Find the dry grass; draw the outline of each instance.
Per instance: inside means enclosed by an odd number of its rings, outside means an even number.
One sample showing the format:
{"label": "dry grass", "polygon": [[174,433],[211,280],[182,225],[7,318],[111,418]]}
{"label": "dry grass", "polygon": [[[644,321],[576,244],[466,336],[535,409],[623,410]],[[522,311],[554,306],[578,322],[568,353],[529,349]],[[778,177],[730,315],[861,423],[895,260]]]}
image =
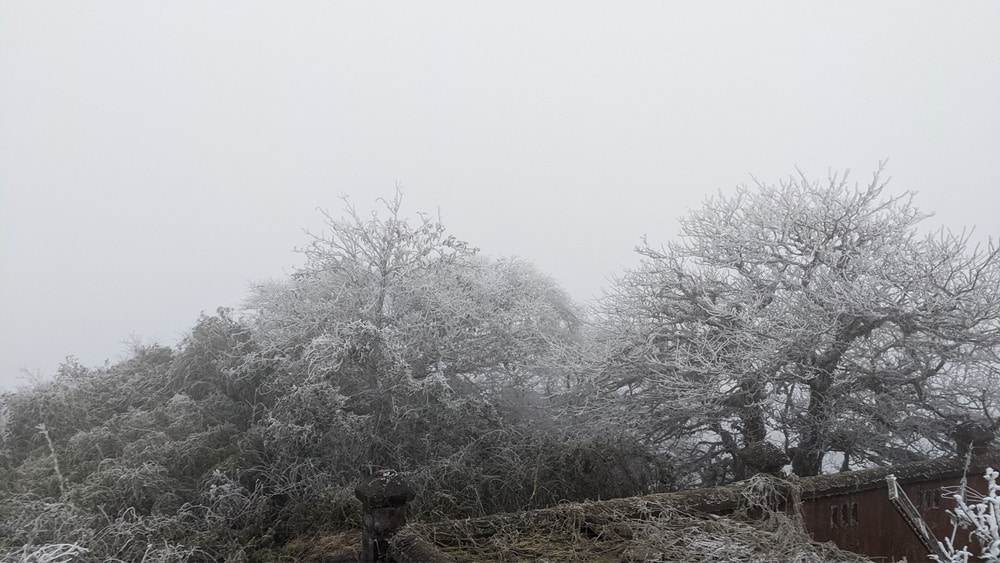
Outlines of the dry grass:
{"label": "dry grass", "polygon": [[435,547],[440,554],[457,563],[489,561],[506,562],[579,561],[602,562],[647,562],[670,561],[701,562],[863,562],[869,559],[837,549],[834,545],[814,543],[804,530],[798,516],[771,508],[780,505],[794,505],[796,491],[792,484],[762,475],[739,484],[740,500],[736,510],[724,517],[663,505],[651,506],[646,500],[635,498],[632,507],[626,501],[565,504],[554,508],[493,517],[410,525],[398,537],[395,543],[405,545],[421,539]]}
{"label": "dry grass", "polygon": [[279,551],[268,554],[259,551],[253,555],[256,560],[280,563],[307,562],[348,563],[359,561],[360,549],[360,530],[349,530],[337,533],[302,537],[297,538],[284,546]]}

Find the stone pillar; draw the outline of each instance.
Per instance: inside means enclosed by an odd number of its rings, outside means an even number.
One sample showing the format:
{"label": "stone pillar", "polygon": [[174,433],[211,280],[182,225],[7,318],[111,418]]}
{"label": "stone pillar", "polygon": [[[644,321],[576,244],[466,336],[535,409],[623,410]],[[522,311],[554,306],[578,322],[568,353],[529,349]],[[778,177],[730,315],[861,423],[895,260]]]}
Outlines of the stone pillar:
{"label": "stone pillar", "polygon": [[415,491],[406,483],[401,474],[391,469],[383,469],[376,472],[375,476],[359,485],[354,492],[363,505],[363,521],[361,562],[390,562],[388,539],[406,523],[406,504],[415,497]]}

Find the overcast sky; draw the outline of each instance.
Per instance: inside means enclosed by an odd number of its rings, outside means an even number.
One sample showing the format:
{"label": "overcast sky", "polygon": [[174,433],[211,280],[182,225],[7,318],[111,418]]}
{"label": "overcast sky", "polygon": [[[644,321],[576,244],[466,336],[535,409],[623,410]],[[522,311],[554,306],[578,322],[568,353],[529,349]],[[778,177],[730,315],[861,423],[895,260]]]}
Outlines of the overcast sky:
{"label": "overcast sky", "polygon": [[49,377],[67,354],[90,366],[123,359],[130,339],[174,345],[202,312],[241,304],[252,281],[284,277],[301,261],[292,250],[306,243],[302,228],[320,228],[319,206],[339,214],[341,192],[365,209],[402,183],[407,211],[439,211],[450,232],[491,254],[528,257],[581,301],[595,297],[614,274],[636,263],[632,249],[644,234],[658,244],[677,233],[677,218],[708,196],[758,178],[771,181],[788,176],[796,166],[815,178],[846,167],[863,183],[881,159],[890,158],[891,191],[915,190],[919,208],[937,213],[931,224],[959,228],[975,225],[981,238],[1000,232],[1000,2],[468,2],[110,2],[0,2],[0,388],[18,385],[20,368]]}

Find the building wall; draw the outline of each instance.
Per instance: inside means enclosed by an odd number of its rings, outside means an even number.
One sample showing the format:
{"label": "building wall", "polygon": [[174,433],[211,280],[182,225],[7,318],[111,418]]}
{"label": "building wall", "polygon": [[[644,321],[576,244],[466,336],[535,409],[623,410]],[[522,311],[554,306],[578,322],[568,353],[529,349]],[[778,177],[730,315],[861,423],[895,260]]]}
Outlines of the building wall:
{"label": "building wall", "polygon": [[[880,487],[849,493],[804,500],[802,509],[807,529],[816,541],[832,541],[841,548],[866,555],[877,561],[898,561],[905,557],[908,562],[930,561],[927,551],[888,497],[888,490],[884,482]],[[952,525],[946,510],[954,507],[954,501],[943,497],[943,487],[959,486],[960,478],[921,481],[902,485],[903,490],[918,509],[937,539],[940,540],[951,535]],[[968,534],[960,532],[956,539],[957,544],[967,543]],[[983,489],[971,476],[969,484],[974,489]]]}

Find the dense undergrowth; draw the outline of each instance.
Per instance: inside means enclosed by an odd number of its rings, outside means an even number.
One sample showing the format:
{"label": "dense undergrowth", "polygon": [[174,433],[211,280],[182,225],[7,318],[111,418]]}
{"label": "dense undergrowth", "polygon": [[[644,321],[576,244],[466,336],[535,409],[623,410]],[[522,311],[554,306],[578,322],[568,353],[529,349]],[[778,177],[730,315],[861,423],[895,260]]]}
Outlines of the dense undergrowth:
{"label": "dense undergrowth", "polygon": [[660,460],[611,427],[603,434],[573,432],[572,417],[554,398],[535,397],[536,409],[526,414],[524,404],[506,413],[500,401],[454,391],[442,376],[415,380],[401,370],[396,380],[384,381],[384,397],[366,402],[342,394],[332,379],[324,377],[286,386],[285,393],[266,389],[243,370],[252,365],[268,374],[280,372],[282,360],[246,362],[254,353],[245,328],[225,312],[201,319],[190,337],[176,350],[158,346],[139,347],[124,363],[93,369],[67,362],[53,381],[5,395],[4,455],[0,467],[0,547],[8,560],[25,560],[25,554],[76,545],[83,560],[157,561],[246,559],[256,553],[262,557],[301,534],[358,525],[359,509],[353,486],[373,468],[392,467],[405,471],[420,494],[413,505],[416,519],[474,516],[551,505],[562,500],[620,496],[643,491],[666,475]]}

